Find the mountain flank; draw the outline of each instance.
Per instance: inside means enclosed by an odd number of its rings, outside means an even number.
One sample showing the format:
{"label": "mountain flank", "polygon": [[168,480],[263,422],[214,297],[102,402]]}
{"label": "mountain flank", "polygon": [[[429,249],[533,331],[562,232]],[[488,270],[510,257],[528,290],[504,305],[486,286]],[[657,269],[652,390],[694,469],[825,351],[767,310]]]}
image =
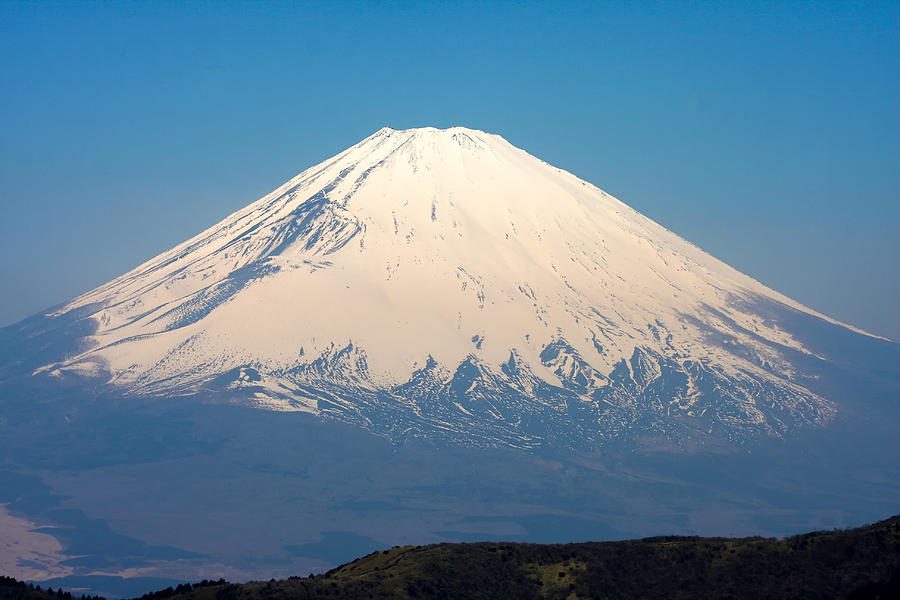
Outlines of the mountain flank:
{"label": "mountain flank", "polygon": [[358,426],[399,444],[424,439],[464,446],[588,451],[625,445],[692,452],[725,446],[738,450],[762,439],[789,439],[848,417],[861,394],[849,377],[873,379],[897,393],[899,345],[817,313],[727,265],[593,185],[536,158],[497,135],[462,127],[426,128],[400,130],[384,128],[341,153],[314,166],[201,233],[96,289],[0,331],[0,382],[55,387],[73,383],[93,392],[133,399],[183,398],[186,402],[234,404],[272,411],[305,413]]}
{"label": "mountain flank", "polygon": [[[638,539],[654,534],[787,536],[816,529],[871,522],[899,512],[900,345],[821,315],[731,267],[586,181],[483,131],[456,127],[379,131],[299,175],[191,238],[77,298],[0,330],[0,503],[27,543],[18,544],[0,522],[0,545],[11,549],[7,575],[106,596],[127,597],[208,577],[250,582],[325,570],[377,549],[415,542],[496,540],[508,543]],[[377,595],[503,594],[590,592],[602,584],[646,592],[663,584],[642,580],[674,560],[654,545],[659,566],[636,569],[631,551],[595,559],[640,582],[635,587],[562,569],[563,555],[537,558],[521,547],[495,545],[493,552],[472,547],[404,551],[402,562],[424,560],[418,571],[382,580],[379,571],[299,585]],[[724,567],[694,548],[687,577],[696,586],[713,586]]]}
{"label": "mountain flank", "polygon": [[[320,575],[238,584],[221,581],[186,584],[142,596],[141,600],[239,600],[344,598],[348,599],[425,598],[541,599],[618,598],[900,598],[900,515],[852,530],[820,531],[782,539],[760,538],[653,537],[640,540],[562,544],[476,543],[405,546],[375,552]],[[0,583],[0,600],[70,598],[62,592],[50,593],[5,577]]]}

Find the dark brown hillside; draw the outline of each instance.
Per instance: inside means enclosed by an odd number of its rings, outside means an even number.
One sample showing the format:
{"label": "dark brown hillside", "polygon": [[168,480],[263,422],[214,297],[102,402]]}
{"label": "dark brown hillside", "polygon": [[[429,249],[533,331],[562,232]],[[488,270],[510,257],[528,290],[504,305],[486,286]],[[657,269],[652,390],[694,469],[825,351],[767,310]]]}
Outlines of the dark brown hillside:
{"label": "dark brown hillside", "polygon": [[[418,598],[441,599],[520,599],[743,598],[900,598],[900,515],[875,524],[851,530],[821,531],[783,539],[741,538],[658,537],[632,541],[545,545],[490,542],[399,547],[376,552],[319,576],[242,584],[209,581],[199,585],[186,584],[144,596],[142,600],[276,600],[334,598],[357,599]],[[0,600],[51,600],[58,597],[6,579],[0,592]]]}

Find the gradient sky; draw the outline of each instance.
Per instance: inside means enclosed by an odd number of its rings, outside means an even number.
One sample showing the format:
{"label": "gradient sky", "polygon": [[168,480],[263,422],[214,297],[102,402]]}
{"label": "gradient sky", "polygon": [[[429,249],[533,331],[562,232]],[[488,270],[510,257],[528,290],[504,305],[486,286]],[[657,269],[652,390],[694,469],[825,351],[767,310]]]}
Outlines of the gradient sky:
{"label": "gradient sky", "polygon": [[730,264],[811,307],[876,333],[900,340],[900,2],[830,3],[713,2],[575,3],[313,3],[29,3],[0,1],[0,283],[0,325],[8,324],[99,285],[206,228],[305,169],[387,125],[397,128],[462,125],[501,134],[514,144],[593,183]]}

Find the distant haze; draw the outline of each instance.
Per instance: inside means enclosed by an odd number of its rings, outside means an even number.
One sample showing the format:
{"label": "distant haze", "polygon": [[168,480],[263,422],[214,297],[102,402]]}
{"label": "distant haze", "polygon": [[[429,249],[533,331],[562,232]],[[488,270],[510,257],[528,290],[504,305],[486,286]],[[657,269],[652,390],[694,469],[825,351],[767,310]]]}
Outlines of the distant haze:
{"label": "distant haze", "polygon": [[4,133],[0,142],[0,282],[0,324],[9,324],[103,283],[209,226],[298,173],[386,125],[394,128],[461,125],[501,134],[513,144],[604,189],[662,225],[765,284],[821,312],[878,334],[900,339],[900,241],[900,77],[900,6],[891,2],[807,4],[793,2],[761,6],[645,4],[625,7],[590,3],[389,8],[350,4],[188,6],[4,3],[0,8],[0,116]]}

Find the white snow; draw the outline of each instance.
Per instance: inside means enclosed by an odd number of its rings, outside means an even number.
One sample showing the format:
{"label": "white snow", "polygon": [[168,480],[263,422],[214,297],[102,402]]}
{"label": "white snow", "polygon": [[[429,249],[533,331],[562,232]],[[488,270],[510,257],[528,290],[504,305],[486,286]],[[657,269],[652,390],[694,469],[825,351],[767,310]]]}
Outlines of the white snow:
{"label": "white snow", "polygon": [[[373,388],[403,382],[430,356],[450,372],[471,353],[493,366],[508,360],[512,348],[541,377],[555,382],[555,375],[541,364],[539,353],[552,340],[563,337],[602,375],[641,345],[681,361],[705,360],[729,373],[771,374],[713,342],[687,315],[750,348],[789,378],[793,370],[779,354],[739,329],[751,330],[764,339],[803,351],[801,343],[740,303],[763,297],[837,324],[728,266],[599,189],[516,148],[498,135],[456,127],[379,131],[338,155],[310,168],[266,196],[182,244],[62,307],[60,313],[97,302],[95,348],[45,368],[96,372],[100,363],[114,383],[140,390],[163,391],[172,380],[198,383],[238,366],[257,364],[272,372],[311,362],[330,349],[351,343],[368,355],[368,373],[359,376]],[[315,411],[315,404],[290,407],[276,381],[265,379],[257,399],[261,407]],[[706,306],[733,321],[715,317]]]}

